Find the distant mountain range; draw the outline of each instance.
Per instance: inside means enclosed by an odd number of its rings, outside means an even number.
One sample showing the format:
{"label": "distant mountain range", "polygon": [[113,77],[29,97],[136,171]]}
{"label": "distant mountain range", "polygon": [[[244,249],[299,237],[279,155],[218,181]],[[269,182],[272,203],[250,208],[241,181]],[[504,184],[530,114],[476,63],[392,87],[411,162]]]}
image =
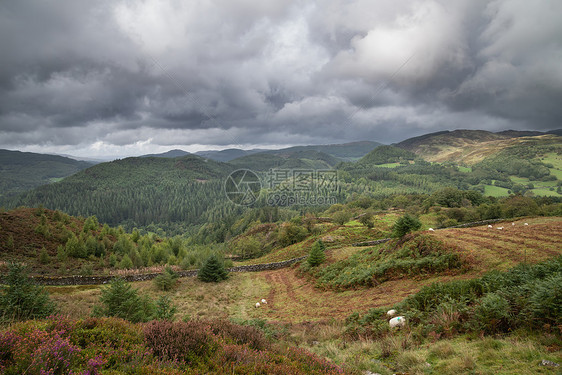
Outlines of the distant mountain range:
{"label": "distant mountain range", "polygon": [[142,158],[151,157],[170,158],[174,158],[186,156],[191,154],[189,152],[177,149],[175,149],[163,153],[155,154],[150,154],[139,156]]}
{"label": "distant mountain range", "polygon": [[[122,159],[95,165],[59,156],[0,150],[0,183],[2,194],[0,204],[34,206],[41,204],[48,208],[57,208],[74,215],[97,215],[102,221],[114,224],[129,222],[133,225],[147,225],[151,223],[180,222],[191,224],[220,220],[235,209],[229,205],[223,190],[225,177],[234,170],[245,168],[259,172],[271,169],[339,169],[347,186],[341,197],[355,191],[381,194],[430,192],[445,186],[456,186],[466,189],[486,185],[489,190],[495,175],[489,171],[497,170],[505,186],[510,186],[510,176],[518,176],[511,183],[528,184],[521,173],[512,171],[518,168],[541,168],[541,181],[536,182],[535,194],[556,194],[556,176],[562,176],[562,163],[557,155],[562,154],[562,138],[553,131],[548,133],[538,132],[504,131],[496,133],[479,130],[457,130],[433,133],[411,138],[392,145],[382,145],[376,142],[357,142],[338,145],[297,146],[278,150],[243,150],[235,149],[201,152],[197,155],[181,150]],[[468,176],[471,166],[487,167],[485,178],[480,175]],[[505,160],[522,159],[521,163],[504,168]],[[453,165],[460,165],[469,172],[461,172]],[[453,166],[437,164],[450,161]],[[507,188],[496,193],[507,194]],[[51,184],[64,178],[60,183]]]}
{"label": "distant mountain range", "polygon": [[268,153],[283,157],[290,157],[297,153],[309,151],[315,151],[326,154],[344,161],[350,161],[357,160],[365,155],[376,147],[382,144],[378,142],[368,141],[361,141],[342,144],[324,145],[319,145],[297,146],[277,150],[269,149],[255,149],[249,150],[233,149],[229,149],[217,151],[199,151],[194,154],[214,160],[219,161],[228,162],[232,160],[259,153]]}

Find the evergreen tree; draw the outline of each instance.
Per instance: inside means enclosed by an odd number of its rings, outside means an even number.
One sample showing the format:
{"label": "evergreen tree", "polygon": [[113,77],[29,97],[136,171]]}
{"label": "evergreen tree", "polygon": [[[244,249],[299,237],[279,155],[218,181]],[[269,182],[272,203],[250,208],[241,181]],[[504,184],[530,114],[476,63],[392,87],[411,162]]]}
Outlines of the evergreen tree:
{"label": "evergreen tree", "polygon": [[411,231],[415,231],[419,229],[422,225],[420,221],[416,218],[408,214],[406,214],[399,218],[393,227],[393,236],[398,238],[402,237]]}
{"label": "evergreen tree", "polygon": [[148,297],[141,298],[138,293],[138,289],[133,289],[131,285],[120,278],[117,278],[112,280],[109,286],[102,289],[100,299],[101,305],[94,306],[94,316],[110,316],[117,317],[128,320],[134,323],[139,322],[144,322],[150,320],[153,314],[154,308],[153,304],[148,299]]}
{"label": "evergreen tree", "polygon": [[168,266],[162,274],[158,276],[154,279],[154,283],[158,289],[164,291],[168,291],[172,289],[175,285],[179,276],[172,268]]}
{"label": "evergreen tree", "polygon": [[55,307],[48,294],[43,288],[35,284],[28,278],[26,269],[24,265],[13,263],[8,263],[8,274],[4,281],[5,286],[0,286],[0,320],[23,320],[47,317],[54,312]]}
{"label": "evergreen tree", "polygon": [[87,258],[88,255],[86,247],[82,239],[78,238],[73,233],[66,243],[66,253],[70,256],[76,258]]}
{"label": "evergreen tree", "polygon": [[172,321],[174,320],[174,315],[176,314],[177,310],[176,306],[171,302],[170,296],[160,296],[156,302],[155,318],[159,320],[163,320]]}
{"label": "evergreen tree", "polygon": [[324,254],[325,247],[322,241],[321,240],[317,240],[312,246],[310,253],[307,259],[308,264],[312,267],[318,266],[319,265],[324,262],[325,258],[325,252]]}
{"label": "evergreen tree", "polygon": [[48,253],[44,246],[39,254],[39,262],[42,264],[46,264],[50,262],[50,258]]}
{"label": "evergreen tree", "polygon": [[208,282],[218,282],[224,280],[228,278],[228,272],[223,265],[218,259],[215,255],[211,255],[206,261],[203,266],[198,273],[198,277],[201,281]]}
{"label": "evergreen tree", "polygon": [[119,264],[119,268],[124,269],[133,269],[134,267],[133,262],[132,262],[130,257],[126,254],[122,259],[120,263]]}

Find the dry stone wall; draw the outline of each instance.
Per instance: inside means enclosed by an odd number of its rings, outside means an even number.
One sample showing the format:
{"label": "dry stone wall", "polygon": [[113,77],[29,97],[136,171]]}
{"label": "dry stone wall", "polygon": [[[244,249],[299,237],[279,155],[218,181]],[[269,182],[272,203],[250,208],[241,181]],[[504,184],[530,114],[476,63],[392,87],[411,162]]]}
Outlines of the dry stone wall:
{"label": "dry stone wall", "polygon": [[[65,276],[55,277],[37,276],[32,278],[35,283],[43,285],[60,286],[83,285],[100,285],[109,283],[115,276],[83,276],[75,275],[73,276]],[[256,272],[270,270],[274,270],[288,267],[306,258],[305,256],[284,261],[259,264],[238,266],[230,268],[228,272]],[[149,274],[128,275],[121,277],[128,282],[143,281],[154,279],[161,273],[151,273]],[[197,276],[198,270],[178,271],[179,277],[193,277]]]}

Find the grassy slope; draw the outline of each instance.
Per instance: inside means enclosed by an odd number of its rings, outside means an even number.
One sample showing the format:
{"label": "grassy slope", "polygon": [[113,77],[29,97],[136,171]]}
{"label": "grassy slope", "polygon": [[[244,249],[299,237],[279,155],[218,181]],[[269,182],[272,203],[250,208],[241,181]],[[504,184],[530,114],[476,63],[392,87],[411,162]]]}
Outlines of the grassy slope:
{"label": "grassy slope", "polygon": [[442,162],[449,161],[471,165],[478,163],[487,157],[491,156],[508,147],[513,146],[527,142],[543,142],[548,143],[555,139],[561,138],[553,135],[548,135],[528,136],[522,137],[516,134],[507,133],[501,134],[475,130],[474,131],[462,130],[458,130],[450,132],[437,134],[432,136],[430,135],[419,140],[415,139],[408,140],[398,143],[396,146],[413,152],[427,161],[438,162]]}
{"label": "grassy slope", "polygon": [[[352,290],[341,292],[317,290],[314,283],[298,276],[293,268],[254,273],[231,274],[229,282],[219,284],[204,284],[193,278],[181,279],[178,288],[172,292],[172,298],[179,307],[180,315],[208,317],[228,316],[240,319],[259,318],[276,321],[297,322],[346,318],[352,311],[365,311],[370,308],[394,304],[432,282],[443,282],[455,279],[475,278],[492,269],[505,270],[520,262],[537,262],[562,252],[562,233],[560,226],[562,218],[533,218],[515,221],[516,226],[511,228],[511,222],[494,225],[503,225],[505,230],[489,229],[485,226],[465,229],[454,229],[438,230],[432,235],[454,246],[462,257],[473,266],[468,272],[460,275],[444,275],[387,281],[375,288]],[[64,311],[70,312],[75,307],[80,311],[86,311],[90,300],[87,295],[99,293],[95,288],[76,287],[76,291],[67,288],[51,287],[50,291],[57,297]],[[353,254],[363,248],[349,246],[349,241],[331,244],[327,251],[329,263]],[[276,257],[268,256],[267,261],[286,259],[296,255],[285,248],[274,253]],[[157,292],[151,281],[134,284],[155,297]],[[265,309],[255,309],[252,305],[261,298],[266,298],[269,302]],[[308,240],[301,244],[304,254],[312,242]],[[530,226],[522,226],[525,221]]]}
{"label": "grassy slope", "polygon": [[[466,373],[487,374],[554,374],[557,370],[537,365],[543,359],[561,362],[560,348],[549,334],[537,336],[511,335],[506,337],[480,339],[464,336],[418,345],[409,331],[396,333],[380,341],[361,340],[347,343],[342,337],[343,320],[354,311],[364,312],[374,307],[393,305],[429,283],[478,277],[489,269],[506,269],[522,261],[536,262],[561,253],[562,246],[561,217],[521,219],[513,222],[499,223],[493,226],[504,226],[505,230],[489,229],[485,226],[465,229],[449,229],[434,231],[433,235],[447,243],[455,245],[461,255],[472,264],[472,268],[465,274],[392,280],[373,288],[339,292],[317,289],[311,281],[297,275],[296,269],[292,268],[254,273],[231,274],[229,281],[218,284],[204,284],[194,278],[180,279],[176,288],[168,293],[178,308],[178,317],[205,318],[231,318],[237,320],[263,319],[286,331],[282,339],[288,345],[297,345],[340,363],[345,363],[357,370],[391,374],[396,372],[446,374]],[[76,287],[48,287],[49,291],[60,307],[62,313],[75,317],[87,316],[100,294],[99,286],[80,286]],[[333,235],[344,230],[361,228],[351,222],[348,226],[337,227],[331,232],[334,239],[327,251],[327,263],[345,258],[362,249],[350,246],[346,238]],[[133,285],[153,298],[161,295],[152,282],[140,282]],[[265,297],[269,303],[256,310],[254,303]],[[285,249],[281,249],[277,255],[293,256]],[[380,224],[393,221],[389,218],[377,218]],[[300,246],[308,247],[309,240]]]}
{"label": "grassy slope", "polygon": [[[2,261],[13,261],[24,262],[30,266],[33,273],[40,274],[51,274],[56,273],[59,267],[59,263],[56,259],[58,245],[65,245],[64,231],[67,230],[79,235],[84,224],[84,219],[58,213],[63,219],[55,220],[55,211],[45,209],[27,208],[19,208],[5,212],[0,212],[0,256]],[[51,263],[43,265],[37,262],[38,256],[43,246],[51,258]],[[82,263],[79,259],[70,258],[66,266],[72,272],[77,273]],[[40,225],[41,215],[45,215],[49,235],[37,233],[35,229]],[[11,236],[14,246],[9,248],[8,241]]]}

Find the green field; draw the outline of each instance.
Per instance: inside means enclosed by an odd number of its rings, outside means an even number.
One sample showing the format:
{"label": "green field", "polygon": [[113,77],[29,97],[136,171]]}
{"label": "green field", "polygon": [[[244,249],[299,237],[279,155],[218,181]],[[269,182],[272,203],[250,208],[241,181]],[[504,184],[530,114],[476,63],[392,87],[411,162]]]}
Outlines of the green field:
{"label": "green field", "polygon": [[543,163],[552,164],[554,168],[549,168],[552,175],[556,176],[559,180],[562,180],[562,155],[559,155],[555,153],[548,153],[541,160]]}
{"label": "green field", "polygon": [[397,163],[388,163],[380,164],[376,165],[376,167],[393,168],[400,166],[400,163],[396,162]]}
{"label": "green field", "polygon": [[509,195],[508,193],[508,189],[491,185],[485,185],[485,190],[484,195],[487,196],[500,197]]}

